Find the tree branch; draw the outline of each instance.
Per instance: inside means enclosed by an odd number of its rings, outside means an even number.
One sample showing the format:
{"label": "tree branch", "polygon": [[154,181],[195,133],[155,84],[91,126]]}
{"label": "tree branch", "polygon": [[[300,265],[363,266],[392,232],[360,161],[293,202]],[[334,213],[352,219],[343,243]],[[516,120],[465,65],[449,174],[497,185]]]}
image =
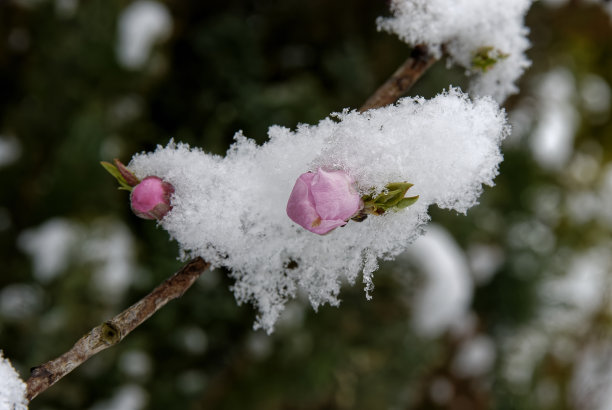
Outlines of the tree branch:
{"label": "tree branch", "polygon": [[209,268],[210,264],[198,257],[186,264],[176,273],[162,283],[150,293],[138,302],[108,321],[94,328],[75,343],[71,349],[57,358],[32,369],[30,377],[27,381],[27,399],[31,400],[94,355],[120,342],[124,337],[150,317],[158,310],[170,301],[183,295],[203,272]]}
{"label": "tree branch", "polygon": [[[209,268],[210,264],[198,257],[189,262],[176,273],[135,304],[108,321],[101,324],[94,328],[77,341],[71,349],[57,358],[32,369],[30,378],[26,381],[27,387],[26,397],[30,401],[94,355],[118,343],[133,330],[149,318],[158,310],[170,301],[183,295],[203,272]],[[425,46],[418,46],[413,49],[410,57],[366,102],[360,109],[361,112],[395,103],[418,79],[436,60],[428,51]]]}
{"label": "tree branch", "polygon": [[384,84],[377,89],[375,93],[371,96],[359,110],[361,112],[395,103],[401,97],[405,94],[420,77],[437,59],[430,53],[425,45],[418,45],[413,50],[410,57],[406,60]]}

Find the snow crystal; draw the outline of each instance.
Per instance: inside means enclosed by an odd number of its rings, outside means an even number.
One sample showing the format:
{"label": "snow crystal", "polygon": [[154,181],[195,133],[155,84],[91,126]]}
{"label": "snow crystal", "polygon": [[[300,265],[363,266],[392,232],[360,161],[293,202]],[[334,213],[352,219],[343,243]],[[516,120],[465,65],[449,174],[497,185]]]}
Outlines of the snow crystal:
{"label": "snow crystal", "polygon": [[152,48],[155,42],[166,37],[171,32],[171,16],[165,5],[159,2],[144,0],[138,0],[127,6],[120,16],[118,24],[118,30],[117,57],[120,63],[124,66],[131,69],[137,69],[142,67],[146,63]]}
{"label": "snow crystal", "polygon": [[[483,184],[492,185],[501,157],[499,145],[508,132],[504,113],[491,98],[481,98],[471,101],[460,90],[453,89],[428,101],[422,98],[400,100],[396,105],[361,113],[347,110],[333,115],[314,126],[301,125],[294,131],[276,126],[270,128],[268,142],[261,146],[237,132],[235,142],[225,157],[207,154],[201,150],[172,142],[152,153],[135,155],[129,166],[140,177],[156,175],[174,184],[173,209],[160,223],[179,244],[184,258],[200,256],[214,265],[228,267],[236,281],[233,290],[238,302],[251,302],[260,310],[256,325],[270,332],[287,299],[294,297],[298,288],[304,289],[315,309],[323,303],[337,305],[342,277],[353,283],[361,271],[367,289],[372,288],[372,274],[378,268],[377,259],[394,257],[419,235],[422,226],[428,219],[427,208],[434,204],[463,213],[477,202]],[[421,196],[414,205],[404,210],[349,223],[325,236],[316,235],[294,224],[286,215],[285,207],[294,183],[300,173],[319,168],[344,170],[354,177],[362,194],[382,191],[387,183],[406,181],[415,184],[408,194]]]}
{"label": "snow crystal", "polygon": [[[472,91],[478,95],[490,95],[499,102],[503,102],[507,96],[519,91],[514,83],[530,64],[524,53],[530,44],[527,38],[528,30],[523,24],[524,17],[533,0],[391,0],[392,18],[378,18],[378,28],[396,34],[404,41],[412,45],[427,44],[434,53],[440,55],[442,48],[447,53],[451,61],[464,67],[475,76],[471,84]],[[484,70],[474,68],[474,58],[486,49],[501,56],[494,65]]]}
{"label": "snow crystal", "polygon": [[26,391],[26,385],[22,380],[8,359],[4,358],[1,349],[0,352],[0,410],[25,410],[29,407],[25,397]]}

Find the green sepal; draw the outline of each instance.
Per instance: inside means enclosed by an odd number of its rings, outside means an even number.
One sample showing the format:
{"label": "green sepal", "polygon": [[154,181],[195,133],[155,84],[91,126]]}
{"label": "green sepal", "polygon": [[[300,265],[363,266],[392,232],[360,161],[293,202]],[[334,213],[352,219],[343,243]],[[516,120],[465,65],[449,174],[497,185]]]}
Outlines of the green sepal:
{"label": "green sepal", "polygon": [[132,188],[127,182],[115,165],[105,161],[101,161],[100,163],[108,173],[112,175],[118,182],[120,186],[117,188],[120,190],[125,190],[131,192]]}
{"label": "green sepal", "polygon": [[404,198],[398,202],[399,203],[395,206],[399,209],[403,209],[416,203],[419,198],[418,194],[417,196],[410,197]]}
{"label": "green sepal", "polygon": [[381,195],[374,201],[382,206],[391,207],[398,203],[403,197],[403,195],[406,193],[401,190],[394,190],[390,191],[383,195]]}
{"label": "green sepal", "polygon": [[479,70],[483,72],[486,72],[492,68],[498,62],[508,57],[509,54],[504,53],[497,49],[491,46],[487,46],[477,49],[472,59],[472,70]]}
{"label": "green sepal", "polygon": [[391,209],[400,210],[398,209],[403,209],[415,203],[420,197],[416,196],[405,198],[406,192],[414,185],[407,182],[394,182],[386,185],[385,190],[375,197],[371,195],[367,195],[362,198],[364,202],[364,207],[358,219],[367,214],[380,215]]}

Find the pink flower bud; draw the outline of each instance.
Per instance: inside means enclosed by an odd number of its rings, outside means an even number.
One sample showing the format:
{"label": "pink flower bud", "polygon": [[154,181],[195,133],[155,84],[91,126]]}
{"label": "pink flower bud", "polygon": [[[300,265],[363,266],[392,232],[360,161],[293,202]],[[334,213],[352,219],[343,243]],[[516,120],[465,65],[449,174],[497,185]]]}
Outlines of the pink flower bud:
{"label": "pink flower bud", "polygon": [[170,197],[174,191],[174,187],[169,183],[164,181],[156,176],[150,176],[145,178],[137,185],[133,189],[130,196],[132,211],[139,217],[145,219],[154,219],[161,220],[172,207],[170,203]]}
{"label": "pink flower bud", "polygon": [[289,198],[286,210],[289,217],[295,222],[310,231],[321,235],[325,234],[338,227],[343,225],[362,208],[363,204],[359,194],[354,187],[354,181],[352,177],[342,170],[328,171],[319,168],[316,173],[303,173],[297,180]]}

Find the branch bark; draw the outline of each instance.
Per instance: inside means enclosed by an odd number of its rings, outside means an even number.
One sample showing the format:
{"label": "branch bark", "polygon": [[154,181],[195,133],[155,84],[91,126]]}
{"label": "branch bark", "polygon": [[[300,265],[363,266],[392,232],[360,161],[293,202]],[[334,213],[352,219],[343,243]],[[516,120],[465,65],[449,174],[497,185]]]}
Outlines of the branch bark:
{"label": "branch bark", "polygon": [[403,63],[383,85],[379,87],[376,91],[362,106],[359,110],[361,112],[395,103],[399,98],[403,96],[430,66],[437,61],[437,58],[430,54],[426,46],[422,45],[418,45],[413,50],[410,57]]}
{"label": "branch bark", "polygon": [[[57,358],[43,364],[32,369],[30,377],[27,381],[26,397],[30,401],[94,355],[118,343],[133,330],[145,321],[170,301],[183,295],[203,272],[209,268],[210,264],[198,257],[189,262],[171,277],[162,283],[145,297],[113,318],[95,327],[77,341],[71,349]],[[360,109],[361,112],[395,103],[420,77],[436,60],[428,51],[425,46],[418,46],[413,49],[410,57],[366,102]]]}
{"label": "branch bark", "polygon": [[139,301],[110,320],[103,323],[94,328],[77,341],[71,349],[57,358],[32,369],[30,378],[26,382],[27,386],[26,397],[30,401],[77,367],[94,355],[118,343],[133,330],[154,314],[158,310],[170,301],[183,295],[203,272],[209,268],[210,264],[198,257],[188,263],[172,276],[162,283],[150,293]]}

